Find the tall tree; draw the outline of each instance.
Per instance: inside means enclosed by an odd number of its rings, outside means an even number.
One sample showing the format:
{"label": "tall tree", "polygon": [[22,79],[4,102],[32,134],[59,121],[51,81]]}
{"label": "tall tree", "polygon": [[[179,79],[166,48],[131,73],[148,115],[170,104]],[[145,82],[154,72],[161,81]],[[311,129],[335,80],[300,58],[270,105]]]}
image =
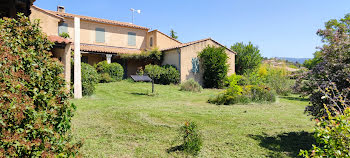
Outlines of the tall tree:
{"label": "tall tree", "polygon": [[228,58],[227,54],[225,52],[225,48],[221,47],[207,46],[206,48],[201,51],[199,55],[204,71],[203,75],[204,83],[204,87],[209,88],[221,88],[223,87],[224,79],[226,78],[228,70],[228,66],[227,62]]}
{"label": "tall tree", "polygon": [[[347,14],[345,17],[339,20],[333,19],[325,23],[325,29],[317,31],[317,33],[322,39],[323,45],[319,51],[320,62],[314,67],[304,76],[298,80],[297,84],[301,84],[300,89],[305,96],[309,96],[311,105],[306,108],[307,112],[316,118],[324,117],[326,114],[325,104],[332,114],[341,113],[346,108],[339,102],[330,99],[340,95],[345,98],[347,105],[349,105],[350,93],[350,80],[349,82],[350,74],[350,14]],[[325,96],[325,92],[329,91],[331,87],[333,89],[329,95],[330,96]]]}
{"label": "tall tree", "polygon": [[176,36],[177,32],[175,32],[172,28],[170,31],[170,36],[175,39],[178,39],[178,36]]}
{"label": "tall tree", "polygon": [[236,73],[241,75],[250,70],[252,70],[258,67],[261,63],[263,59],[263,58],[260,53],[260,51],[257,46],[254,46],[250,41],[248,44],[244,44],[242,41],[241,43],[237,43],[232,46],[231,45],[231,50],[235,51],[237,54],[235,59],[237,60],[235,61],[236,67]]}

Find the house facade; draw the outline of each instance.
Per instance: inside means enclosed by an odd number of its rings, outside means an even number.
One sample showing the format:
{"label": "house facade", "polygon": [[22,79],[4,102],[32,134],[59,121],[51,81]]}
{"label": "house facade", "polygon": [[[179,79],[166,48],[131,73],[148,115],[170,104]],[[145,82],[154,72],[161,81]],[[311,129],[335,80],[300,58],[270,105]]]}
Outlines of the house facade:
{"label": "house facade", "polygon": [[[193,78],[203,84],[202,77],[203,72],[197,57],[199,52],[209,45],[223,47],[224,46],[210,38],[187,43],[180,42],[157,30],[150,30],[147,28],[129,23],[90,17],[66,13],[64,7],[58,6],[56,11],[45,10],[32,5],[30,20],[39,19],[43,31],[47,34],[49,38],[55,45],[52,51],[54,57],[58,58],[64,64],[65,70],[65,75],[67,82],[70,82],[70,67],[71,51],[78,51],[80,57],[79,61],[93,65],[106,60],[108,63],[117,62],[123,66],[125,73],[125,78],[135,74],[138,68],[143,67],[148,64],[147,62],[133,59],[127,59],[121,58],[121,54],[140,54],[141,52],[157,48],[164,53],[164,60],[162,64],[167,64],[174,65],[180,71],[181,77],[181,82]],[[235,73],[235,53],[228,49],[225,50],[229,57],[230,70],[229,74]],[[66,32],[70,38],[66,40],[58,35]]]}

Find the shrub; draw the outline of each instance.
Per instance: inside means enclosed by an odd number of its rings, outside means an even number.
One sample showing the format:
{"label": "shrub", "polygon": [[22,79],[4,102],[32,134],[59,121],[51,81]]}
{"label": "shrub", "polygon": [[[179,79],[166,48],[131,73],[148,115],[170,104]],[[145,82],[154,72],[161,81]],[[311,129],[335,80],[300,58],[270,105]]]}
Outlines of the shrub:
{"label": "shrub", "polygon": [[160,76],[159,83],[164,85],[175,84],[179,83],[180,79],[180,74],[178,70],[173,66],[169,65],[164,65],[166,66],[162,66],[162,74]]}
{"label": "shrub", "polygon": [[66,86],[66,82],[62,76],[63,72],[63,67],[57,59],[53,59],[49,51],[52,47],[45,34],[41,32],[38,21],[32,22],[22,14],[18,14],[18,20],[5,18],[0,20],[0,60],[0,99],[0,157],[76,157],[81,144],[73,144],[70,133],[71,129],[71,120],[75,106],[69,103],[69,97]]}
{"label": "shrub", "polygon": [[84,96],[88,96],[92,95],[95,91],[95,86],[99,81],[99,75],[93,66],[90,65],[85,63],[81,63],[81,67],[82,81],[82,92]]}
{"label": "shrub", "polygon": [[174,67],[169,65],[162,66],[162,67],[158,65],[146,65],[144,72],[147,74],[153,79],[154,79],[154,83],[166,85],[171,84],[176,84],[179,82],[180,78],[180,74],[178,70]]}
{"label": "shrub", "polygon": [[100,83],[106,83],[113,82],[113,80],[108,73],[102,73],[100,76]]}
{"label": "shrub", "polygon": [[62,33],[60,33],[59,36],[65,38],[70,38],[70,35],[68,33],[64,32]]}
{"label": "shrub", "polygon": [[200,52],[199,56],[201,60],[203,67],[204,71],[203,76],[204,83],[204,87],[209,88],[221,88],[223,87],[224,79],[226,78],[228,70],[228,66],[227,62],[228,58],[227,54],[225,52],[225,48],[221,47],[213,47],[209,46]]}
{"label": "shrub", "polygon": [[193,155],[193,156],[198,155],[201,149],[202,145],[202,138],[198,130],[198,128],[195,122],[186,122],[180,129],[180,134],[182,138],[183,142],[181,146],[180,144],[181,151],[182,149],[185,153]]}
{"label": "shrub", "polygon": [[265,79],[265,85],[266,85],[275,91],[276,91],[277,94],[285,96],[289,95],[291,92],[292,91],[291,88],[293,84],[288,75],[289,75],[285,68],[279,68],[269,67],[268,70],[268,72]]}
{"label": "shrub", "polygon": [[246,86],[245,89],[247,90],[244,90],[249,92],[246,94],[250,95],[251,101],[254,102],[275,102],[276,100],[275,94],[267,87],[261,86]]}
{"label": "shrub", "polygon": [[[350,34],[350,14],[346,14],[345,17],[339,20],[333,19],[325,23],[325,29],[317,31],[317,33],[322,39],[323,44],[319,51],[319,54],[316,55],[320,57],[319,63],[314,66],[306,75],[300,78],[297,84],[301,84],[300,90],[303,96],[309,96],[311,104],[306,108],[306,112],[307,112],[315,118],[323,117],[326,113],[325,112],[324,105],[333,106],[330,104],[331,100],[327,100],[321,99],[322,95],[321,89],[326,89],[333,85],[339,90],[334,92],[333,96],[335,96],[342,92],[348,91],[350,84],[349,80],[350,76],[350,63],[349,65],[350,58],[348,38]],[[342,110],[343,106],[341,109],[328,107],[331,113],[335,114],[338,110]],[[350,100],[350,93],[342,95],[344,97]],[[296,85],[297,88],[300,85]]]}
{"label": "shrub", "polygon": [[103,61],[94,66],[96,67],[96,69],[99,74],[108,73],[113,80],[114,81],[119,81],[123,79],[124,74],[124,70],[122,66],[118,63],[112,63],[108,64],[107,61]]}
{"label": "shrub", "polygon": [[215,97],[209,99],[208,102],[213,104],[222,105],[228,105],[240,103],[245,104],[252,102],[258,102],[256,103],[267,102],[274,102],[276,101],[276,97],[274,93],[268,88],[263,86],[250,85],[241,87],[241,86],[236,85],[231,87],[230,87],[225,90]]}
{"label": "shrub", "polygon": [[197,92],[201,92],[202,90],[202,86],[197,82],[193,79],[190,79],[188,80],[183,83],[181,83],[180,88],[181,91],[186,91]]}
{"label": "shrub", "polygon": [[315,133],[314,137],[316,138],[318,145],[313,145],[313,149],[311,151],[301,150],[300,156],[309,157],[350,157],[350,107],[344,110],[344,115],[340,115],[334,116],[328,111],[328,118],[322,117],[318,122],[315,129]]}

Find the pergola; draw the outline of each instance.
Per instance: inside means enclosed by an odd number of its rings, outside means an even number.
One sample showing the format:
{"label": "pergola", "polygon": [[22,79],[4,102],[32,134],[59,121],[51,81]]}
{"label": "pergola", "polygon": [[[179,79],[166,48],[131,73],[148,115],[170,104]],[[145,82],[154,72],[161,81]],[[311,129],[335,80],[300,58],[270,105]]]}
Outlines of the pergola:
{"label": "pergola", "polygon": [[31,13],[30,8],[33,4],[35,0],[0,0],[0,17],[6,17],[15,18],[17,14],[18,13],[20,12],[26,14],[24,15],[29,16]]}

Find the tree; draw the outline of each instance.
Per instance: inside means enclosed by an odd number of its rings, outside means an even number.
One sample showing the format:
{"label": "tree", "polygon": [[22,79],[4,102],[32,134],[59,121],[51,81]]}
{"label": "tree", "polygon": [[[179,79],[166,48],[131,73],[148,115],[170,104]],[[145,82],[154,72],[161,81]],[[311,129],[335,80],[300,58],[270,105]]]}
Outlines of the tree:
{"label": "tree", "polygon": [[76,157],[81,144],[74,144],[70,135],[71,123],[75,106],[69,103],[69,95],[66,86],[66,82],[63,77],[63,65],[56,59],[52,58],[49,51],[52,47],[53,43],[50,42],[39,26],[39,21],[32,22],[22,14],[18,14],[18,20],[5,18],[0,20],[0,60],[0,91],[0,157]]}
{"label": "tree", "polygon": [[201,60],[203,67],[204,71],[203,75],[204,83],[204,87],[209,88],[222,88],[224,83],[224,79],[226,78],[228,70],[228,66],[227,62],[228,58],[227,54],[225,52],[225,48],[221,47],[208,46],[200,52],[199,56]]}
{"label": "tree", "polygon": [[162,73],[162,68],[160,66],[156,65],[146,65],[145,68],[145,73],[147,73],[147,74],[152,80],[152,93],[154,93],[154,81],[157,79],[159,79]]}
{"label": "tree", "polygon": [[310,70],[314,68],[315,66],[321,62],[322,62],[322,55],[320,51],[318,51],[314,53],[314,57],[313,59],[309,59],[304,62],[303,65],[305,67],[309,69]]}
{"label": "tree", "polygon": [[237,54],[235,59],[236,59],[235,63],[236,65],[236,72],[237,74],[242,75],[246,72],[250,70],[254,70],[254,69],[258,68],[261,63],[263,59],[257,46],[254,46],[250,41],[247,45],[242,42],[241,43],[237,43],[232,46],[231,45],[231,50],[235,51]]}
{"label": "tree", "polygon": [[175,38],[173,39],[178,39],[178,36],[176,36],[177,32],[175,32],[172,28],[170,31],[170,37]]}
{"label": "tree", "polygon": [[[329,103],[334,102],[328,98],[333,98],[341,93],[345,93],[342,96],[346,98],[345,100],[350,99],[350,92],[349,94],[350,84],[349,80],[350,76],[350,46],[349,42],[350,38],[350,14],[347,14],[345,17],[339,20],[333,19],[325,23],[325,29],[317,31],[317,34],[321,37],[324,44],[319,50],[321,61],[306,74],[298,79],[296,86],[304,96],[309,96],[311,105],[306,108],[306,112],[315,117],[316,118],[320,118],[326,115],[326,111],[324,105],[327,105],[327,107],[332,114],[336,114],[344,109],[344,107]],[[336,90],[331,92],[330,96],[325,98],[323,92],[331,87]]]}

